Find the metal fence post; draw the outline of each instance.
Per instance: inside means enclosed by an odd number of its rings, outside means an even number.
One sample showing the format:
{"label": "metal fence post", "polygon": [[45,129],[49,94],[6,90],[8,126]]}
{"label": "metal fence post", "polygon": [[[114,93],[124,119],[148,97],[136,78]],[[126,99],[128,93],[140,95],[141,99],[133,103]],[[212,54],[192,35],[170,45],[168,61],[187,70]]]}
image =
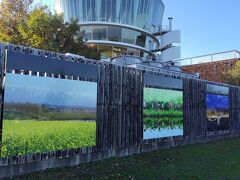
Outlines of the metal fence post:
{"label": "metal fence post", "polygon": [[190,64],[188,65],[193,65],[193,60],[194,59],[190,58]]}
{"label": "metal fence post", "polygon": [[236,51],[234,51],[234,59],[238,59],[239,57],[239,53]]}
{"label": "metal fence post", "polygon": [[3,116],[4,100],[4,89],[5,81],[6,67],[7,51],[5,48],[5,45],[1,44],[0,45],[0,87],[1,85],[0,90],[0,157],[1,155],[2,144],[3,138],[2,139],[3,130]]}

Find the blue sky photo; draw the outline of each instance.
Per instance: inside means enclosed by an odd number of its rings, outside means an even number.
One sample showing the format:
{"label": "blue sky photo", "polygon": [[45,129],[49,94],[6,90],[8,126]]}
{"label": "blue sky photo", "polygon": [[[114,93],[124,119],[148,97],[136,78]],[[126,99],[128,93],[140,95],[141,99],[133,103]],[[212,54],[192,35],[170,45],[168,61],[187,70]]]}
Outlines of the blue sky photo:
{"label": "blue sky photo", "polygon": [[207,97],[207,108],[210,109],[222,109],[224,110],[229,109],[229,98],[228,96],[218,95],[212,94],[208,94]]}
{"label": "blue sky photo", "polygon": [[92,108],[96,107],[97,95],[97,83],[94,82],[80,81],[67,80],[51,78],[41,77],[22,75],[11,74],[7,74],[6,78],[5,91],[5,102],[10,103],[32,103],[53,105],[76,106],[87,107]]}

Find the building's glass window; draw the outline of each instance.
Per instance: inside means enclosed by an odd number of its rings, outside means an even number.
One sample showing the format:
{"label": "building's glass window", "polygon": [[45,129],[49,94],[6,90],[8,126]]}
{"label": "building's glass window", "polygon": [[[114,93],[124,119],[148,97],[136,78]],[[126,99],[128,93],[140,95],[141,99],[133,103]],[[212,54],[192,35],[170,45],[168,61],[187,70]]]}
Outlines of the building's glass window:
{"label": "building's glass window", "polygon": [[[79,10],[78,2],[77,4],[75,1],[76,5],[77,6],[71,7],[72,14],[71,12],[72,16],[71,17],[73,16],[79,18],[77,19],[81,19],[78,17],[81,15],[78,14]],[[68,11],[68,10],[67,9],[67,11]],[[64,12],[64,14],[65,14],[65,13]]]}
{"label": "building's glass window", "polygon": [[131,24],[132,25],[134,21],[134,0],[127,0],[126,5],[126,12],[127,10],[126,14],[127,18],[126,17],[126,22],[127,24]]}
{"label": "building's glass window", "polygon": [[117,11],[116,13],[117,8],[116,4],[116,0],[112,0],[111,3],[111,14],[110,19],[111,17],[111,22],[115,22],[117,17],[116,18]]}
{"label": "building's glass window", "polygon": [[96,5],[96,1],[94,0],[92,0],[92,8],[91,6],[92,10],[92,21],[96,21],[97,20],[96,17],[96,10],[97,6]]}
{"label": "building's glass window", "polygon": [[122,42],[130,44],[135,44],[135,31],[127,29],[123,29],[122,36]]}
{"label": "building's glass window", "polygon": [[136,41],[136,45],[143,47],[145,47],[146,37],[146,35],[139,33],[139,35],[137,35]]}
{"label": "building's glass window", "polygon": [[127,53],[127,48],[116,46],[114,46],[113,49],[113,55],[112,53],[113,57],[115,56],[126,55]]}
{"label": "building's glass window", "polygon": [[80,22],[94,21],[113,22],[126,24],[136,26],[144,29],[149,31],[153,29],[153,26],[158,27],[162,25],[162,21],[164,9],[164,6],[160,0],[56,0],[57,11],[64,13],[64,20],[69,22],[71,18],[78,18]]}
{"label": "building's glass window", "polygon": [[91,50],[93,53],[98,52],[97,45],[95,44],[88,44],[87,47],[90,48],[91,48]]}
{"label": "building's glass window", "polygon": [[102,26],[94,26],[92,32],[93,30],[93,39],[96,40],[106,40],[106,33],[107,35],[106,31],[107,33],[106,27]]}
{"label": "building's glass window", "polygon": [[85,26],[81,27],[81,29],[79,29],[83,32],[83,36],[85,41],[92,40],[93,39],[92,34],[92,27],[91,26],[85,27],[87,26],[83,27]]}
{"label": "building's glass window", "polygon": [[84,4],[82,4],[86,6],[83,6],[83,10],[86,9],[85,15],[86,17],[86,21],[96,21],[96,14],[95,10],[96,8],[96,4],[95,0],[86,0],[86,3],[84,0]]}
{"label": "building's glass window", "polygon": [[[82,7],[82,13],[81,11],[82,15],[82,21],[87,21],[87,15],[86,2],[85,0],[82,1],[82,5],[83,9]],[[69,22],[71,18],[70,16],[70,19],[68,19]],[[71,9],[69,9],[70,11],[71,11]],[[69,12],[69,14],[70,13],[72,12]]]}
{"label": "building's glass window", "polygon": [[101,59],[104,59],[112,57],[112,46],[98,45],[98,51],[101,55]]}
{"label": "building's glass window", "polygon": [[89,0],[87,1],[86,2],[86,6],[87,12],[86,17],[87,21],[92,21],[92,10],[91,5],[92,7],[92,2]]}
{"label": "building's glass window", "polygon": [[106,15],[107,9],[107,0],[101,0],[101,2],[100,7],[101,5],[100,14],[100,21],[104,21],[103,22],[107,21]]}
{"label": "building's glass window", "polygon": [[107,0],[107,4],[106,2],[107,6],[106,10],[107,8],[106,13],[106,20],[107,22],[111,22],[111,13],[112,5],[112,1],[108,0]]}
{"label": "building's glass window", "polygon": [[119,13],[120,16],[119,17],[120,23],[127,24],[126,19],[127,21],[127,1],[129,0],[121,0],[120,3],[120,15]]}
{"label": "building's glass window", "polygon": [[122,36],[121,38],[122,34],[122,28],[118,27],[113,27],[109,26],[108,29],[108,38],[110,41],[114,41],[121,42]]}
{"label": "building's glass window", "polygon": [[128,50],[127,54],[130,55],[136,56],[140,56],[140,51],[132,48],[128,48]]}
{"label": "building's glass window", "polygon": [[148,37],[147,36],[146,41],[145,48],[151,50],[153,49],[153,45],[154,43],[152,38]]}

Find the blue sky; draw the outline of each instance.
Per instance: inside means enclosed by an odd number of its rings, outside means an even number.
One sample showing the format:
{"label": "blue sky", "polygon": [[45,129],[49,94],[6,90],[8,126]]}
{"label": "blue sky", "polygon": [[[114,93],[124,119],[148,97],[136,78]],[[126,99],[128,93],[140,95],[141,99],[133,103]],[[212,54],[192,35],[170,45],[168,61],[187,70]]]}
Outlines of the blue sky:
{"label": "blue sky", "polygon": [[[230,0],[226,1],[222,0],[162,0],[165,4],[164,24],[168,24],[167,17],[171,16],[174,17],[174,23],[173,28],[182,30],[182,57],[188,57],[229,50],[240,50],[240,12],[239,14],[240,0]],[[53,0],[42,0],[42,2],[52,6]]]}
{"label": "blue sky", "polygon": [[208,53],[212,53],[216,52],[237,49],[235,50],[240,50],[240,12],[239,14],[240,0],[230,0],[226,1],[222,0],[163,0],[165,4],[165,13],[164,24],[167,24],[167,16],[174,16],[174,28],[182,30],[182,57],[186,57],[200,55]]}
{"label": "blue sky", "polygon": [[19,75],[7,74],[6,78],[5,97],[5,102],[14,103],[34,103],[54,105],[77,106],[85,107],[89,107],[93,108],[96,107],[97,99],[97,83],[93,82],[79,81],[73,81],[60,79],[39,77],[33,76]]}
{"label": "blue sky", "polygon": [[207,97],[207,108],[210,109],[217,109],[228,110],[229,108],[229,98],[228,96],[224,96],[212,94],[208,94]]}

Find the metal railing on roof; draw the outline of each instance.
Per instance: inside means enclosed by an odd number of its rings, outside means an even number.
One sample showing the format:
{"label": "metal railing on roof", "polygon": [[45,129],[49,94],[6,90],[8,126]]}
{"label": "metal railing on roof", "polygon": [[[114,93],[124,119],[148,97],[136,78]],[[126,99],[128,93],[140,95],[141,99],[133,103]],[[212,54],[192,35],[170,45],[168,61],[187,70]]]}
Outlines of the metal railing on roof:
{"label": "metal railing on roof", "polygon": [[236,50],[230,50],[232,51],[228,51],[216,53],[210,54],[199,56],[189,58],[174,60],[175,63],[180,66],[185,66],[199,64],[212,62],[219,61],[234,59],[240,59],[240,52]]}
{"label": "metal railing on roof", "polygon": [[169,26],[165,25],[163,25],[161,26],[153,27],[152,32],[153,35],[156,36],[160,36],[166,33],[167,32],[169,32]]}
{"label": "metal railing on roof", "polygon": [[198,77],[192,74],[190,74],[183,72],[179,71],[169,70],[163,68],[159,68],[151,66],[149,66],[142,64],[131,64],[133,65],[129,65],[128,67],[132,67],[137,69],[144,70],[151,72],[163,73],[164,74],[177,76],[181,77],[190,78],[188,77],[193,78],[198,78]]}

